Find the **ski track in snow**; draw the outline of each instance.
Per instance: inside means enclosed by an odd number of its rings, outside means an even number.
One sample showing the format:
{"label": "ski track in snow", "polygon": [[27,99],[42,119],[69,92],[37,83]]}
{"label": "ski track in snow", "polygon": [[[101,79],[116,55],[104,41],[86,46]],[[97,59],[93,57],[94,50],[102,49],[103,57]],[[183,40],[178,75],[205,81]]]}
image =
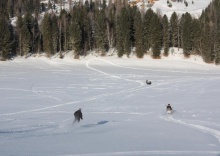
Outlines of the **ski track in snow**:
{"label": "ski track in snow", "polygon": [[[103,59],[99,59],[95,58],[96,59],[91,59],[86,62],[86,67],[91,70],[95,71],[104,75],[118,79],[120,79],[131,82],[135,83],[139,83],[139,85],[135,87],[119,91],[115,93],[105,93],[100,95],[94,96],[81,100],[77,101],[73,101],[52,106],[44,107],[42,108],[23,111],[15,112],[10,113],[0,114],[0,116],[7,116],[25,113],[37,112],[47,110],[53,108],[62,107],[68,105],[90,101],[100,98],[110,96],[117,94],[127,93],[130,92],[134,92],[151,87],[153,86],[145,86],[147,85],[141,81],[137,81],[125,78],[111,74],[105,72],[92,67],[91,62],[96,60],[105,62],[111,65],[122,68],[132,69],[139,70],[144,70],[161,71],[163,70],[142,69],[138,68],[126,67],[118,65],[115,64],[109,61]],[[214,155],[215,154],[219,154],[219,151],[133,151],[131,152],[117,152],[105,153],[85,154],[79,155],[84,156],[111,156],[118,155],[116,156],[125,155],[127,156],[132,155],[132,156],[139,155],[137,156],[146,155],[150,155],[155,154],[162,155],[166,154],[173,155],[179,154],[188,155],[193,155],[191,154],[198,155],[205,154],[209,155],[210,154]],[[186,122],[181,120],[175,119],[171,116],[160,116],[163,120],[179,124],[192,128],[211,135],[218,139],[219,143],[220,141],[220,131],[215,130],[207,127]],[[48,125],[36,126],[37,125],[26,128],[21,128],[9,130],[5,129],[6,130],[0,130],[0,133],[9,134],[24,133],[37,131],[47,129],[52,129],[57,127],[57,125]],[[5,90],[14,90],[37,93],[34,89],[35,86],[33,85],[30,90],[10,88],[0,88],[0,89]],[[104,113],[122,113],[134,115],[146,115],[153,112],[146,113],[120,112],[101,112]],[[77,131],[75,131],[75,132],[71,130],[72,131],[58,132],[54,133],[51,135],[55,135],[71,133],[77,133]],[[64,126],[62,124],[73,118],[69,118],[61,121],[61,125],[58,126],[60,127]],[[164,82],[156,85],[153,87],[157,87],[171,82]],[[99,123],[95,124],[85,125],[81,127],[89,127],[97,125],[99,125]],[[62,100],[55,97],[50,96],[49,98],[53,98],[61,101]],[[35,136],[43,136],[43,134],[35,134]],[[179,71],[167,71],[170,72],[181,72]],[[89,112],[92,113],[101,113],[99,112]],[[178,80],[174,82],[178,82],[183,80]],[[194,72],[185,72],[188,73],[196,73]],[[0,142],[4,144],[5,141]],[[202,74],[206,75],[208,74],[204,73]],[[77,155],[73,155],[71,156],[75,156]]]}
{"label": "ski track in snow", "polygon": [[[73,101],[56,105],[52,106],[45,107],[36,109],[22,111],[9,113],[1,114],[0,113],[0,117],[3,116],[7,116],[19,114],[26,113],[36,112],[50,109],[54,108],[61,107],[69,105],[72,105],[78,103],[86,102],[98,99],[99,98],[110,96],[117,94],[127,93],[131,92],[135,92],[142,89],[145,89],[146,87],[143,82],[139,81],[130,80],[130,79],[121,78],[121,77],[110,74],[104,72],[91,67],[89,64],[92,60],[94,60],[96,59],[92,59],[88,61],[87,60],[86,66],[87,68],[103,74],[114,78],[120,79],[124,79],[124,80],[133,82],[141,84],[139,86],[132,88],[119,91],[115,93],[105,93],[100,95],[94,96],[77,101]],[[104,61],[115,66],[119,67],[121,66],[116,65],[111,62],[105,60],[99,59],[97,60]],[[33,85],[31,91],[33,92],[36,93],[33,89],[34,86]],[[30,90],[21,90],[24,91],[30,91]],[[52,98],[54,97],[50,97],[48,98]],[[56,100],[60,100],[62,99],[58,99]]]}
{"label": "ski track in snow", "polygon": [[220,131],[213,129],[203,126],[195,124],[185,122],[182,120],[173,118],[173,116],[172,115],[168,115],[166,116],[161,116],[161,118],[167,121],[183,125],[197,130],[201,131],[201,132],[209,134],[215,137],[219,142],[220,144]]}

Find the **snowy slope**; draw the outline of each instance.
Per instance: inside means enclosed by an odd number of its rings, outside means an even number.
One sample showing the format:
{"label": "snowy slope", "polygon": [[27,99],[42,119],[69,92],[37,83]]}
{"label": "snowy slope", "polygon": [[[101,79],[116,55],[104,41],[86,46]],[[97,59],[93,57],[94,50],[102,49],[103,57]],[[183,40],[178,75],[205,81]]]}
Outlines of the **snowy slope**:
{"label": "snowy slope", "polygon": [[[167,4],[167,0],[157,0],[159,1],[155,1],[155,3],[152,8],[155,12],[157,12],[159,11],[162,15],[166,14],[168,17],[172,17],[171,16],[174,11],[178,14],[180,15],[187,12],[189,13],[196,18],[197,18],[201,15],[202,11],[203,10],[210,4],[212,0],[190,0],[185,0],[188,2],[188,6],[186,7],[184,3],[185,2],[174,2],[170,0],[169,0],[172,5],[172,7],[168,7]],[[192,2],[192,1],[193,1],[193,5]]]}
{"label": "snowy slope", "polygon": [[[28,59],[18,58],[12,61],[0,62],[0,124],[0,155],[33,156],[73,156],[142,156],[146,155],[153,156],[172,156],[193,156],[197,155],[210,156],[220,156],[220,108],[219,104],[220,86],[220,70],[218,66],[206,64],[197,58],[185,59],[180,54],[175,54],[169,57],[159,60],[154,60],[149,57],[142,59],[132,58],[102,57],[89,56],[76,61],[66,56],[64,60],[32,57]],[[80,123],[73,124],[73,112],[82,107],[83,119]],[[165,114],[165,106],[169,102],[176,111],[171,115]],[[145,84],[146,79],[153,81],[151,86]]]}

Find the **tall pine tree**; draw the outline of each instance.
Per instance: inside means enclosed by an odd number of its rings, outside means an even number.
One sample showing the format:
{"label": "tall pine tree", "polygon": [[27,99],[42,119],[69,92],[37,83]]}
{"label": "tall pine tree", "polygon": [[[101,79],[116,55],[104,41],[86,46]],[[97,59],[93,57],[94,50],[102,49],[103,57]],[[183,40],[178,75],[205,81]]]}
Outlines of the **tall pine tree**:
{"label": "tall pine tree", "polygon": [[164,56],[168,56],[169,53],[170,39],[169,24],[169,23],[168,19],[166,15],[164,15],[163,18],[163,42],[164,54],[163,52]]}
{"label": "tall pine tree", "polygon": [[3,60],[8,59],[10,51],[11,51],[11,40],[10,29],[9,24],[8,24],[6,19],[4,17],[0,17],[0,37],[1,35],[0,40],[0,52],[1,56],[0,54],[1,60]]}
{"label": "tall pine tree", "polygon": [[175,11],[171,16],[170,20],[171,32],[171,42],[173,47],[177,47],[178,45],[178,17]]}
{"label": "tall pine tree", "polygon": [[135,28],[135,41],[136,55],[138,58],[142,58],[144,56],[143,43],[143,26],[141,14],[139,10],[136,13],[134,24]]}
{"label": "tall pine tree", "polygon": [[151,28],[152,32],[151,39],[152,53],[152,57],[155,58],[160,58],[161,51],[162,41],[162,25],[160,21],[160,19],[157,14],[154,13],[153,16],[151,24]]}

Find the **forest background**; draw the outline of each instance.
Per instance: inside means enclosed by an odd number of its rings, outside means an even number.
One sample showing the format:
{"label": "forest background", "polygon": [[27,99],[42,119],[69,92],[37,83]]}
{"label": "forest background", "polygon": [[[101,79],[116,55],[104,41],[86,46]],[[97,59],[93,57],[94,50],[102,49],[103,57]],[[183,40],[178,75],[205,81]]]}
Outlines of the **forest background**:
{"label": "forest background", "polygon": [[[1,60],[7,60],[17,56],[22,56],[27,57],[34,54],[40,54],[45,53],[48,58],[58,53],[61,59],[63,57],[63,53],[67,51],[72,51],[76,59],[81,56],[85,56],[91,51],[95,51],[104,57],[110,49],[114,49],[119,58],[126,54],[128,58],[133,52],[138,58],[142,58],[147,54],[151,56],[155,59],[160,59],[161,55],[168,56],[173,47],[183,50],[184,55],[187,59],[191,55],[200,55],[206,63],[211,63],[220,64],[220,0],[213,0],[208,7],[204,9],[200,17],[196,18],[187,12],[180,16],[174,11],[170,18],[158,12],[154,12],[151,8],[145,11],[141,10],[136,7],[130,7],[127,0],[118,0],[114,1],[110,0],[97,1],[87,0],[83,4],[82,0],[74,4],[72,0],[68,1],[69,5],[69,9],[64,9],[64,0],[49,0],[46,4],[39,0],[0,0],[0,56]],[[12,20],[16,18],[16,22],[12,26]],[[60,4],[59,13],[56,4]],[[184,3],[179,0],[175,3]],[[187,1],[184,1],[185,5],[188,5]],[[166,2],[169,6],[169,0]]]}

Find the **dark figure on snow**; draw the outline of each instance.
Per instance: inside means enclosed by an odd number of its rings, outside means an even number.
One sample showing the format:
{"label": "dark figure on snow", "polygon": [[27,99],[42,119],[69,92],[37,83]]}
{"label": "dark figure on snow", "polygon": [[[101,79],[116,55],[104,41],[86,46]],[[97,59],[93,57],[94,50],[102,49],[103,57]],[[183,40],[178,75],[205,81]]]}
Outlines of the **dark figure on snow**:
{"label": "dark figure on snow", "polygon": [[167,107],[167,111],[172,111],[172,108],[170,104],[168,104]]}
{"label": "dark figure on snow", "polygon": [[82,112],[81,113],[81,108],[75,112],[74,115],[75,119],[73,123],[77,121],[79,122],[81,118],[82,121],[83,117]]}
{"label": "dark figure on snow", "polygon": [[148,85],[151,85],[151,81],[146,80],[146,84]]}

